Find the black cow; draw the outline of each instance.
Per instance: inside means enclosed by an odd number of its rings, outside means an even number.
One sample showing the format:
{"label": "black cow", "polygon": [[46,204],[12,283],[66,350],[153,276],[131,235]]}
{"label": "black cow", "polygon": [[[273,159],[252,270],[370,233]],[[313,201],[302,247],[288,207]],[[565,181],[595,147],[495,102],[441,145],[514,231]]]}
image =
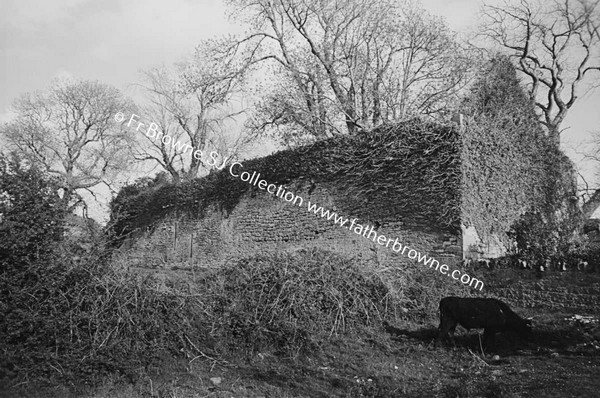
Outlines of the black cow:
{"label": "black cow", "polygon": [[508,305],[497,299],[491,298],[474,298],[446,297],[441,300],[439,305],[440,315],[439,335],[437,341],[439,342],[450,333],[450,339],[453,345],[455,345],[453,334],[458,323],[466,329],[484,329],[484,347],[489,348],[493,343],[495,333],[499,332],[510,331],[516,332],[522,337],[528,338],[531,333],[531,322],[522,318],[511,310]]}

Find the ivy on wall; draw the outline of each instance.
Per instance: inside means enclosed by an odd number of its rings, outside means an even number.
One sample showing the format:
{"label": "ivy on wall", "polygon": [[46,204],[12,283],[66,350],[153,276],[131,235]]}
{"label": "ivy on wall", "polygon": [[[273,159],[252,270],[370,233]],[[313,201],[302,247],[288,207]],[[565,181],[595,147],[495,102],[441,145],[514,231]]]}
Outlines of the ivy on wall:
{"label": "ivy on wall", "polygon": [[[415,119],[381,127],[352,136],[339,136],[292,150],[284,150],[266,157],[243,162],[243,170],[260,172],[262,179],[274,184],[288,186],[291,182],[303,179],[325,185],[335,197],[338,212],[349,217],[397,220],[410,219],[431,230],[458,233],[461,223],[474,226],[484,241],[494,235],[507,242],[523,231],[529,231],[528,236],[517,239],[529,246],[544,247],[542,251],[555,250],[563,236],[568,238],[577,210],[577,205],[568,199],[574,192],[573,168],[567,157],[554,147],[538,123],[533,103],[520,85],[514,67],[506,57],[498,57],[491,61],[460,106],[460,110],[466,117],[466,124],[460,129]],[[246,192],[259,189],[235,177],[226,168],[182,185],[169,183],[163,178],[145,179],[123,189],[111,204],[111,230],[118,237],[152,226],[170,213],[183,214],[193,218],[201,218],[210,204],[226,214],[232,211]],[[539,227],[523,227],[523,222],[529,226],[531,220],[538,220]],[[553,242],[542,246],[541,241]],[[539,214],[533,218],[526,214]]]}
{"label": "ivy on wall", "polygon": [[[403,123],[383,127],[354,136],[343,136],[317,142],[313,145],[278,152],[269,156],[243,162],[244,171],[259,171],[262,179],[277,185],[284,185],[301,178],[312,180],[338,191],[341,208],[356,210],[347,216],[361,217],[364,206],[374,195],[385,202],[385,217],[417,217],[428,221],[432,228],[458,231],[460,218],[460,138],[456,129],[414,119]],[[230,175],[229,170],[225,169],[187,183],[175,184],[145,178],[133,185],[123,188],[111,204],[111,231],[117,239],[140,229],[151,227],[171,212],[200,218],[211,203],[226,213],[231,212],[244,194],[255,187]]]}
{"label": "ivy on wall", "polygon": [[[412,119],[399,124],[380,127],[376,132],[352,137],[347,140],[347,145],[336,146],[329,156],[328,168],[333,176],[337,177],[338,185],[342,188],[346,202],[352,201],[363,203],[382,197],[390,204],[386,212],[387,217],[398,219],[416,218],[426,222],[431,229],[455,232],[460,231],[460,136],[455,128],[422,121],[418,119]],[[352,203],[347,203],[346,207],[352,207]]]}
{"label": "ivy on wall", "polygon": [[[575,190],[572,164],[562,152],[552,144],[538,123],[533,102],[521,87],[514,67],[508,58],[500,56],[492,60],[472,88],[470,93],[461,106],[461,110],[466,116],[466,124],[462,136],[463,150],[461,156],[462,167],[463,221],[467,225],[473,225],[484,240],[495,234],[507,243],[509,237],[514,238],[514,229],[518,224],[523,231],[522,223],[530,224],[531,220],[537,219],[546,227],[526,229],[535,232],[520,241],[538,241],[538,246],[553,247],[541,241],[556,238],[557,234],[568,238],[570,234],[568,225],[577,212],[576,204],[569,200]],[[561,220],[557,220],[557,213],[562,213]]]}

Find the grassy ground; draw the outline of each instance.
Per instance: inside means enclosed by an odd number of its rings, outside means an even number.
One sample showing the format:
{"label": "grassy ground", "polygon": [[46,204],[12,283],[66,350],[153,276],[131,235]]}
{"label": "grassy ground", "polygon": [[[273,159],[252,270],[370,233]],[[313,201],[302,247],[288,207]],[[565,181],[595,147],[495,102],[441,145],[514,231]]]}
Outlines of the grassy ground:
{"label": "grassy ground", "polygon": [[[241,357],[213,358],[210,352],[198,352],[197,356],[184,359],[164,358],[161,366],[139,369],[137,381],[114,375],[94,387],[83,385],[60,386],[50,383],[23,383],[10,393],[0,391],[0,397],[57,397],[124,398],[159,397],[180,398],[205,397],[444,397],[600,397],[600,329],[597,323],[585,325],[568,320],[576,312],[546,308],[512,309],[524,316],[535,316],[533,341],[520,341],[510,334],[497,336],[495,348],[487,355],[481,355],[478,331],[467,332],[459,327],[457,331],[457,349],[451,349],[445,345],[434,347],[433,342],[437,333],[437,314],[432,314],[422,323],[405,322],[364,329],[359,335],[333,337],[321,343],[310,353],[292,358],[277,356],[270,352],[260,352],[248,360]],[[596,282],[596,276],[572,274],[565,277],[565,285],[578,286]]]}
{"label": "grassy ground", "polygon": [[218,361],[202,356],[179,361],[165,360],[163,367],[141,370],[142,377],[133,384],[114,376],[93,392],[87,386],[78,386],[69,392],[65,386],[32,390],[23,385],[21,392],[9,396],[35,397],[52,396],[105,398],[110,397],[170,397],[174,398],[209,397],[477,397],[596,397],[600,388],[600,343],[583,327],[566,320],[572,313],[531,310],[519,311],[525,315],[537,314],[541,321],[537,324],[533,342],[518,342],[513,335],[499,336],[493,355],[482,356],[478,350],[479,340],[477,332],[457,334],[458,348],[454,350],[444,346],[436,348],[431,344],[436,334],[436,325],[397,325],[368,330],[359,336],[336,338],[322,344],[319,350],[304,358],[281,358],[265,353],[258,354],[250,362],[232,359]]}

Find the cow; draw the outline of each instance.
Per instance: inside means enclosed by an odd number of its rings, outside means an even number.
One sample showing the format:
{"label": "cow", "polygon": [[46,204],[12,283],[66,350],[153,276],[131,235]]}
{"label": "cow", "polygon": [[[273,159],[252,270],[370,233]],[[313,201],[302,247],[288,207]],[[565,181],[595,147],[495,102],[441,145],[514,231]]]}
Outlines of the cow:
{"label": "cow", "polygon": [[452,345],[455,346],[454,335],[455,328],[459,324],[466,329],[484,329],[484,348],[490,348],[494,341],[494,337],[497,332],[501,332],[510,331],[518,333],[522,338],[527,338],[532,334],[531,321],[522,318],[511,310],[508,305],[498,299],[490,298],[476,298],[446,297],[441,300],[439,305],[440,317],[439,333],[436,344],[449,334]]}

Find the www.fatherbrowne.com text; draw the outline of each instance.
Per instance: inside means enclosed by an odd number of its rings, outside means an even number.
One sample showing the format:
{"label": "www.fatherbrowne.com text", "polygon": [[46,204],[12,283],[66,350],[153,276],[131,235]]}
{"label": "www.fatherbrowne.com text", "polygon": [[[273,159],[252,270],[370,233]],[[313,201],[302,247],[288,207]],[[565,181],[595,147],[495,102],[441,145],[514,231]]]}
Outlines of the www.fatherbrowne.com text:
{"label": "www.fatherbrowne.com text", "polygon": [[[382,246],[389,247],[394,251],[436,270],[466,285],[483,290],[484,283],[477,279],[456,269],[449,273],[450,267],[445,264],[440,264],[439,261],[405,245],[400,244],[397,238],[387,238],[383,235],[378,234],[373,226],[364,226],[356,222],[357,218],[352,219],[346,218],[307,201],[306,205],[308,211],[348,229]],[[232,176],[277,196],[300,207],[304,206],[304,199],[298,195],[288,191],[281,185],[270,184],[264,180],[260,179],[260,173],[243,171],[237,174],[243,167],[241,163],[235,162],[229,166],[229,172]],[[150,123],[144,134],[155,141],[160,137],[161,142],[166,145],[171,144],[175,149],[188,151],[200,161],[204,153],[188,144],[183,144],[178,141],[174,141],[171,137],[158,130],[158,125]],[[209,166],[221,170],[227,165],[228,158],[224,159],[216,152],[212,151],[208,159],[204,159]],[[133,123],[137,123],[136,131],[146,125],[138,120],[138,115],[132,114],[127,124],[128,128]],[[120,112],[115,115],[116,122],[124,122],[124,115]]]}

